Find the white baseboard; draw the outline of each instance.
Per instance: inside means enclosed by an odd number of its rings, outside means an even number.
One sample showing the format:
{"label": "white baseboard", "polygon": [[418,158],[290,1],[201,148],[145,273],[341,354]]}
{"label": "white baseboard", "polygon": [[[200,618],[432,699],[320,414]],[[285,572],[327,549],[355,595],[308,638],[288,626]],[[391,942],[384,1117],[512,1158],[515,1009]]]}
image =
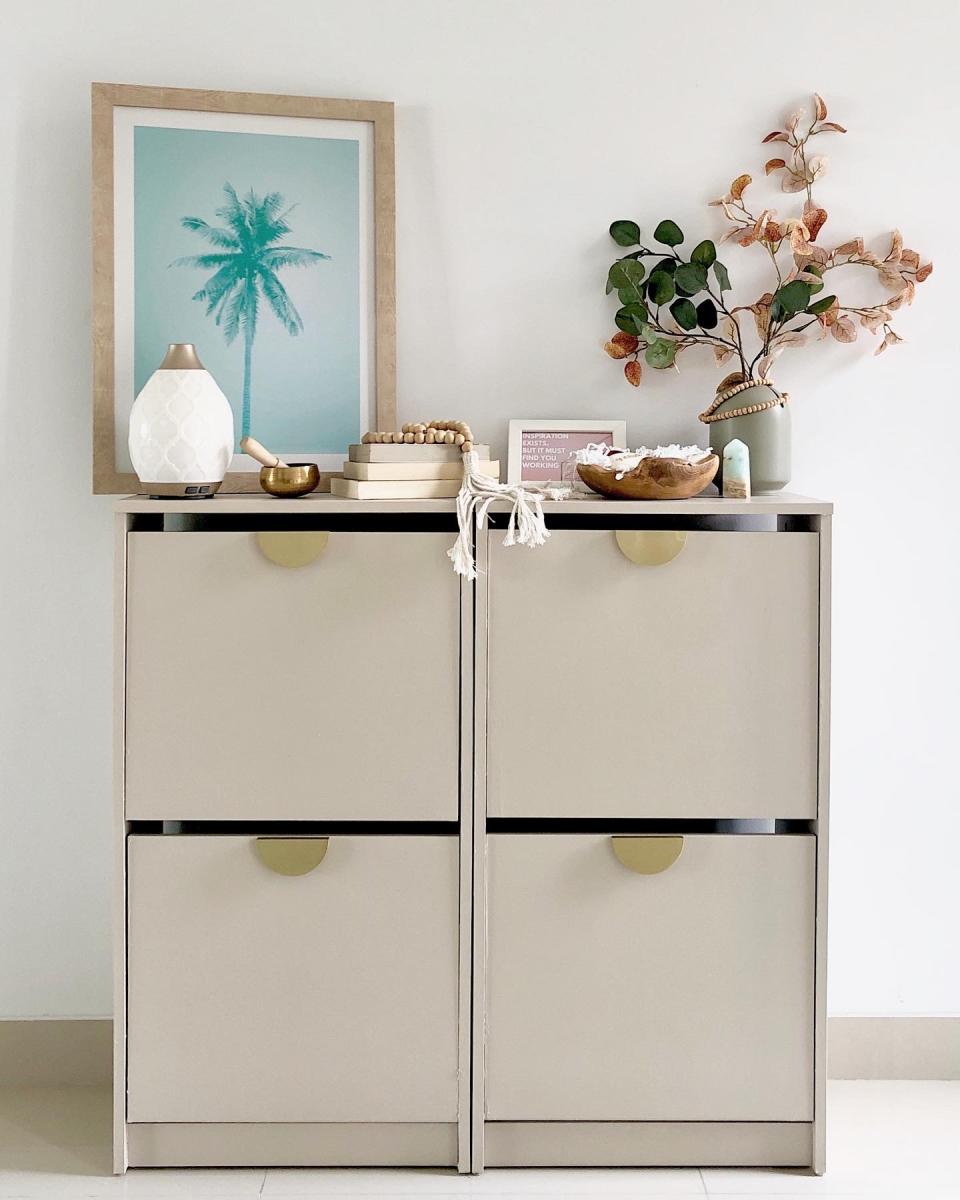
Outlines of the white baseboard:
{"label": "white baseboard", "polygon": [[833,1016],[828,1019],[828,1076],[836,1079],[960,1079],[960,1017],[877,1017]]}
{"label": "white baseboard", "polygon": [[36,1019],[32,1020],[0,1020],[0,1086],[86,1085],[108,1083],[112,1077],[112,1019]]}
{"label": "white baseboard", "polygon": [[[960,1017],[834,1017],[828,1019],[828,1076],[835,1079],[960,1079]],[[55,1020],[0,1020],[0,1086],[94,1085],[110,1083],[112,1073],[112,1021],[95,1019]]]}

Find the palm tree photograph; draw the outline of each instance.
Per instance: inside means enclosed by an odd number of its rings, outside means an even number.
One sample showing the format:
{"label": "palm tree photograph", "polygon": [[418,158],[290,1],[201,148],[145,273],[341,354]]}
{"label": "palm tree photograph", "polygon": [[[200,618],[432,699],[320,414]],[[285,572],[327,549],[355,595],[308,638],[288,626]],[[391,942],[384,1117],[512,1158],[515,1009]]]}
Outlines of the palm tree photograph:
{"label": "palm tree photograph", "polygon": [[221,330],[228,346],[243,334],[243,378],[240,438],[251,433],[253,348],[261,312],[264,304],[290,336],[300,335],[305,323],[280,277],[282,271],[313,266],[332,257],[322,251],[284,244],[284,240],[292,231],[288,219],[293,209],[277,191],[259,197],[252,188],[241,198],[230,182],[224,184],[225,203],[214,212],[224,224],[215,226],[198,216],[182,216],[180,225],[198,235],[213,248],[208,252],[178,258],[170,265],[213,272],[191,299],[205,304],[205,313]]}
{"label": "palm tree photograph", "polygon": [[[224,120],[190,113],[191,128],[139,123],[133,128],[131,260],[118,295],[132,297],[132,396],[142,388],[171,342],[193,342],[201,361],[225,394],[233,412],[237,472],[252,469],[238,445],[248,433],[283,456],[318,462],[322,470],[338,470],[347,446],[359,440],[370,419],[374,276],[371,266],[370,159],[351,127],[342,137],[329,136],[291,135],[289,124],[269,133],[269,122],[250,120],[250,129],[194,128],[192,122]],[[337,123],[320,122],[322,132]]]}

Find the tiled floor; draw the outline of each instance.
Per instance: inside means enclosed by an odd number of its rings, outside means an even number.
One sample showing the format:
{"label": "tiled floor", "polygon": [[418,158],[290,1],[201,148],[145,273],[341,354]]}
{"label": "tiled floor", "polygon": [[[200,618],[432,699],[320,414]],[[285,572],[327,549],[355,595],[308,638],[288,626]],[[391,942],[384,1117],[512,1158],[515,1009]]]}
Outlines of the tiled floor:
{"label": "tiled floor", "polygon": [[454,1196],[477,1195],[505,1197],[558,1196],[700,1197],[710,1195],[762,1197],[815,1195],[822,1196],[899,1197],[905,1200],[960,1200],[960,1082],[834,1082],[830,1089],[829,1173],[823,1178],[791,1171],[713,1169],[631,1170],[492,1170],[477,1178],[459,1177],[452,1172],[411,1170],[133,1170],[120,1179],[109,1175],[109,1094],[103,1089],[12,1089],[0,1092],[0,1200],[21,1197],[142,1197],[157,1200],[251,1200],[258,1197]]}

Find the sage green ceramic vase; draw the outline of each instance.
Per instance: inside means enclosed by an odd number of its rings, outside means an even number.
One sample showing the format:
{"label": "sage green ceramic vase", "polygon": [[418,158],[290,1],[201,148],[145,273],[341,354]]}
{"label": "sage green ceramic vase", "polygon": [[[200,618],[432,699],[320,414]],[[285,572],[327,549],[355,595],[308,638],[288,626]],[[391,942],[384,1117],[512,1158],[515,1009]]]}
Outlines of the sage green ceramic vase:
{"label": "sage green ceramic vase", "polygon": [[[791,426],[787,397],[768,384],[758,383],[736,393],[708,410],[712,419],[708,423],[711,449],[722,459],[724,447],[732,440],[739,439],[748,446],[750,457],[751,491],[755,493],[777,491],[788,485],[791,474]],[[723,413],[772,402],[777,402],[761,411],[717,420]],[[718,488],[722,491],[722,464],[716,480]]]}

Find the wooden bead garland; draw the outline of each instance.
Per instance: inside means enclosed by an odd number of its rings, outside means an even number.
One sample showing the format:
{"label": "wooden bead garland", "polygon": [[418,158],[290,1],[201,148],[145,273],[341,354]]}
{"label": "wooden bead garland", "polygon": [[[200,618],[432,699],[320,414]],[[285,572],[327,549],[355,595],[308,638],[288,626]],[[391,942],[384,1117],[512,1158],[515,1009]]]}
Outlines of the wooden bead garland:
{"label": "wooden bead garland", "polygon": [[[708,408],[700,414],[698,419],[704,423],[713,423],[732,418],[749,415],[787,404],[790,396],[786,393],[779,393],[765,377],[757,380],[746,380],[722,391],[718,392]],[[760,403],[738,407],[722,413],[715,412],[717,408],[728,399],[755,386],[767,386],[774,393],[773,398]]]}
{"label": "wooden bead garland", "polygon": [[434,420],[427,423],[410,423],[403,425],[401,431],[386,431],[366,432],[361,439],[364,444],[442,444],[455,446],[465,453],[472,451],[474,446],[474,437],[467,422],[448,420]]}

